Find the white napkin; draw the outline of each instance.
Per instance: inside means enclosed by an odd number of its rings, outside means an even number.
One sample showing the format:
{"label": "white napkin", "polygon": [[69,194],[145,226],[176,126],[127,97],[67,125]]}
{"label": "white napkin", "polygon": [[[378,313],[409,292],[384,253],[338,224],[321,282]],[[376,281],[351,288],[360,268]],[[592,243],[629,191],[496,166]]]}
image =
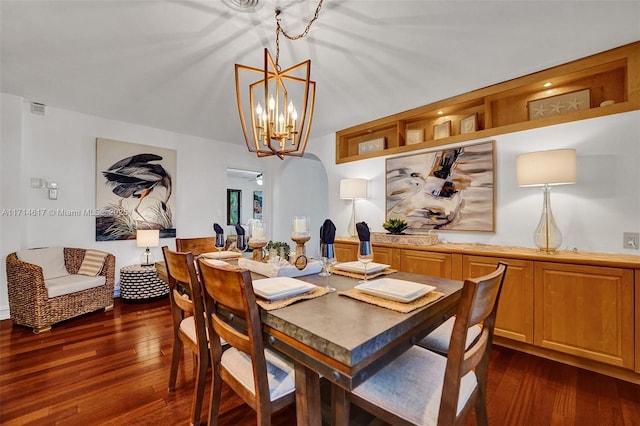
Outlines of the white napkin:
{"label": "white napkin", "polygon": [[322,269],[322,265],[320,261],[314,260],[309,260],[306,267],[302,270],[298,270],[294,265],[290,264],[275,267],[267,263],[254,261],[254,260],[244,258],[240,258],[238,261],[238,266],[268,277],[297,277],[319,273]]}
{"label": "white napkin", "polygon": [[225,261],[213,259],[205,258],[203,261],[214,266],[227,266],[230,264],[226,262]]}

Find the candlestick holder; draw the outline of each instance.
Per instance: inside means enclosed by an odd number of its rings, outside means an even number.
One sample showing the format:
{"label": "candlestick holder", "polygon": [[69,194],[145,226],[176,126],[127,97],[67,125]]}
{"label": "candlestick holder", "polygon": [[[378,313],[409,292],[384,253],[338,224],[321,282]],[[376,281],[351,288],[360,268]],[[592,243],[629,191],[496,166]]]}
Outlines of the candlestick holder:
{"label": "candlestick holder", "polygon": [[295,253],[295,257],[296,259],[301,256],[306,256],[306,252],[305,243],[311,239],[310,235],[302,236],[291,235],[291,239],[296,243]]}
{"label": "candlestick holder", "polygon": [[253,249],[252,254],[252,260],[260,262],[264,261],[263,251],[263,247],[267,246],[267,242],[263,240],[264,241],[254,241],[250,239],[248,245],[250,247]]}

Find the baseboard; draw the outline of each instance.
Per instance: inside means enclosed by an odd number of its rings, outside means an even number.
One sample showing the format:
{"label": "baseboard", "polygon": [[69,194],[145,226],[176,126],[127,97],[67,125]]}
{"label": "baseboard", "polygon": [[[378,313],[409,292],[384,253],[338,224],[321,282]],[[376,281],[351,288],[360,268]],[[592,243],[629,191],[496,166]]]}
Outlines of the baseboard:
{"label": "baseboard", "polygon": [[640,384],[640,374],[632,370],[610,365],[576,356],[570,354],[566,354],[526,343],[516,341],[498,336],[494,336],[493,344],[506,347],[537,356],[566,364],[605,375],[637,384]]}
{"label": "baseboard", "polygon": [[10,311],[8,306],[4,306],[0,307],[0,320],[10,319]]}

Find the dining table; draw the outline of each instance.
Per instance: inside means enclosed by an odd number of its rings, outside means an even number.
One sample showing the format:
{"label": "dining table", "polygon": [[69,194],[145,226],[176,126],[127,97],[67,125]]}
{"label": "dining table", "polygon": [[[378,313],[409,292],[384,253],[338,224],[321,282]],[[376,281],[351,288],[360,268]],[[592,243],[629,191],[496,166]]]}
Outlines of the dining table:
{"label": "dining table", "polygon": [[436,277],[399,272],[395,272],[385,277],[434,286],[435,290],[443,294],[440,298],[423,307],[404,313],[345,296],[345,292],[359,284],[359,279],[335,274],[325,277],[314,274],[296,278],[320,287],[328,285],[338,290],[315,298],[300,301],[278,309],[270,310],[260,309],[266,345],[286,355],[293,360],[295,369],[297,425],[322,425],[322,415],[320,391],[320,377],[331,382],[331,399],[333,424],[348,424],[347,392],[352,390],[381,368],[408,349],[456,312],[464,282]]}

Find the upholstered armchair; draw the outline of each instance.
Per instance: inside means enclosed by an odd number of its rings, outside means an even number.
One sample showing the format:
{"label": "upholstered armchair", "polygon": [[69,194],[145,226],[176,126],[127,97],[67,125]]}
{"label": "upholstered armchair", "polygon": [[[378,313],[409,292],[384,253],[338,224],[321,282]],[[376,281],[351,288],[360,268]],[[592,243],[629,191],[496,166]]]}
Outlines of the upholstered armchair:
{"label": "upholstered armchair", "polygon": [[[9,254],[6,259],[6,266],[10,315],[14,323],[34,328],[34,333],[51,330],[52,324],[100,309],[107,311],[113,308],[115,273],[115,258],[112,254],[90,250],[88,257],[86,248],[48,248],[47,249],[25,250]],[[63,257],[52,262],[50,255],[48,265],[46,261],[37,264],[26,260],[37,259],[37,250],[54,250],[59,249],[53,257]],[[58,262],[54,273],[51,265]],[[22,253],[23,261],[18,257]],[[91,255],[98,257],[91,260]]]}

